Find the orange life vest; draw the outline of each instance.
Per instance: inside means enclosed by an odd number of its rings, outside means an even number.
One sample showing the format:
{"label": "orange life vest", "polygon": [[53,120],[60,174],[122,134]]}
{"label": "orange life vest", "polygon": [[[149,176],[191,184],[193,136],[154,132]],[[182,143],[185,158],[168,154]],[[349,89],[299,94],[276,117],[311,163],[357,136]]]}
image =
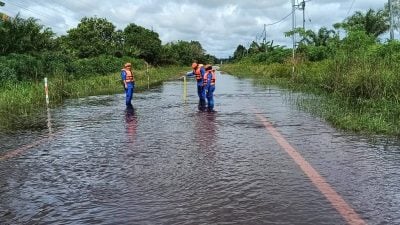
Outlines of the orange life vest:
{"label": "orange life vest", "polygon": [[195,73],[196,80],[201,80],[201,68],[204,66],[201,64],[199,64],[196,69],[193,70],[194,75]]}
{"label": "orange life vest", "polygon": [[215,72],[211,70],[207,71],[206,71],[203,78],[203,84],[206,85],[208,80],[208,74],[211,73],[212,75],[212,76],[211,80],[210,85],[215,86],[216,76]]}
{"label": "orange life vest", "polygon": [[135,81],[133,72],[131,70],[123,69],[121,70],[125,71],[126,75],[125,80],[127,82],[133,82]]}

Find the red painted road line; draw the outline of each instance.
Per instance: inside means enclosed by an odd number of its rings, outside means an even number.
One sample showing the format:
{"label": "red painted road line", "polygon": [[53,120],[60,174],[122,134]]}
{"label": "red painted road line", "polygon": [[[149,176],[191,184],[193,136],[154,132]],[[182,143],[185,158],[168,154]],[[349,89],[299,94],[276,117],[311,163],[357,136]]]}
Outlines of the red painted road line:
{"label": "red painted road line", "polygon": [[12,150],[9,151],[2,155],[0,155],[0,161],[6,160],[12,158],[13,158],[24,153],[30,149],[39,145],[51,139],[56,134],[52,134],[51,136],[45,137],[34,142],[30,144],[24,145],[16,149]]}
{"label": "red painted road line", "polygon": [[362,225],[367,224],[355,211],[326,181],[301,155],[298,151],[288,143],[285,139],[273,126],[265,117],[260,114],[260,112],[256,111],[256,115],[263,124],[268,132],[272,135],[277,142],[283,149],[295,162],[309,178],[312,182],[319,190],[328,200],[333,206],[350,225]]}

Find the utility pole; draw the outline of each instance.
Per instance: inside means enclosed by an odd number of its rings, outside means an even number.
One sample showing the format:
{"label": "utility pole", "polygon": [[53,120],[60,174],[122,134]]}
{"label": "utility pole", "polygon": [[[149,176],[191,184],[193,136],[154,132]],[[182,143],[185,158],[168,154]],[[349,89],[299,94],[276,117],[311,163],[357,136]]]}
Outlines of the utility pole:
{"label": "utility pole", "polygon": [[394,40],[394,28],[393,30],[394,25],[393,14],[393,9],[392,0],[388,0],[389,11],[390,21],[390,40]]}
{"label": "utility pole", "polygon": [[263,37],[263,43],[265,50],[265,52],[267,52],[266,37],[266,24],[264,24]]}
{"label": "utility pole", "polygon": [[295,67],[294,69],[295,52],[295,44],[296,46],[295,39],[295,32],[294,34],[295,26],[295,22],[296,24],[295,17],[295,11],[296,9],[295,0],[292,0],[292,29],[293,33],[292,38],[292,46],[293,44],[292,51],[292,62],[293,60],[292,65],[293,63],[292,70],[292,76],[294,76],[294,71]]}
{"label": "utility pole", "polygon": [[303,12],[303,30],[305,30],[305,1],[304,0],[300,3],[300,7],[302,8],[300,8]]}
{"label": "utility pole", "polygon": [[303,26],[303,30],[305,30],[305,10],[306,2],[312,1],[310,0],[302,0],[299,5],[297,5],[299,9],[303,11],[302,16],[303,16],[303,20],[302,24]]}

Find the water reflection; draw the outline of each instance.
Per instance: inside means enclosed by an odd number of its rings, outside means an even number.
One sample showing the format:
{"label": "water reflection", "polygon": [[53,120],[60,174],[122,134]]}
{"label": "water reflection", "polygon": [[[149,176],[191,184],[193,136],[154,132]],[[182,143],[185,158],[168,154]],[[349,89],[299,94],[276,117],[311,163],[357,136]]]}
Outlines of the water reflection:
{"label": "water reflection", "polygon": [[199,112],[198,115],[196,122],[196,132],[198,136],[197,140],[198,139],[200,150],[204,152],[208,157],[212,157],[215,155],[216,147],[216,140],[217,128],[216,119],[217,113],[215,112]]}
{"label": "water reflection", "polygon": [[[0,224],[345,224],[340,215],[304,175],[257,119],[249,107],[255,105],[328,182],[371,224],[400,224],[399,142],[379,142],[369,145],[366,140],[340,133],[310,115],[297,110],[285,100],[282,90],[253,88],[249,82],[221,74],[219,90],[219,113],[197,112],[197,96],[193,93],[186,104],[181,104],[180,82],[169,82],[152,93],[138,94],[134,108],[120,109],[124,99],[122,95],[103,97],[98,96],[69,101],[61,108],[53,108],[47,112],[47,129],[44,112],[39,121],[42,129],[35,133],[31,131],[5,136],[0,135],[0,152],[18,148],[19,158],[12,154],[0,158]],[[62,129],[63,133],[50,141],[42,133],[53,132],[53,136]],[[20,148],[22,144],[30,144]]]}
{"label": "water reflection", "polygon": [[126,132],[129,142],[133,144],[134,143],[136,138],[137,120],[136,112],[135,108],[131,105],[129,106],[128,106],[125,112],[126,131]]}
{"label": "water reflection", "polygon": [[47,124],[49,135],[50,136],[52,135],[53,131],[52,129],[51,116],[50,108],[47,107]]}

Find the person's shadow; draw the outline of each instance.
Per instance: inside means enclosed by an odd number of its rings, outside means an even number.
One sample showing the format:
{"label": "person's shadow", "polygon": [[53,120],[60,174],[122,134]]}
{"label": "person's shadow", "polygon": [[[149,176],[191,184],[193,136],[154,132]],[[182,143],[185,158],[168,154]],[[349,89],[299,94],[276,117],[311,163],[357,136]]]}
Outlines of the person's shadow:
{"label": "person's shadow", "polygon": [[126,129],[126,133],[128,137],[128,139],[130,143],[134,143],[136,138],[137,122],[137,120],[136,111],[132,105],[128,106],[127,107],[125,113]]}

